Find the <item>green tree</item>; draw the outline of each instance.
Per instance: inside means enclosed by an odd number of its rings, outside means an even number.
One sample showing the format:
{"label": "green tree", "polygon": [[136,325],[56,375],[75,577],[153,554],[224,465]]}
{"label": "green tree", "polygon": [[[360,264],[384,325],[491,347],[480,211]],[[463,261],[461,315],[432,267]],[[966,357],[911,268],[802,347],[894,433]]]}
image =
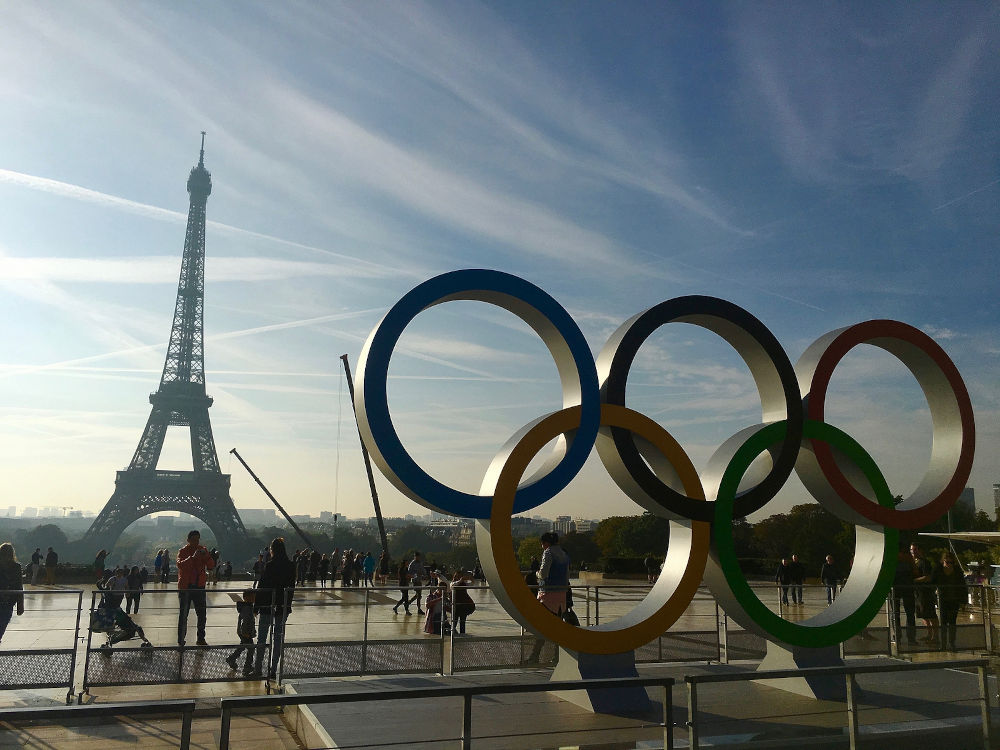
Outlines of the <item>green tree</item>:
{"label": "green tree", "polygon": [[658,558],[665,555],[669,541],[669,521],[662,517],[646,512],[639,516],[629,517],[617,532],[615,546],[617,555],[627,557],[644,557],[649,554]]}
{"label": "green tree", "polygon": [[593,537],[595,542],[602,552],[602,556],[607,557],[621,556],[618,550],[619,536],[620,529],[628,524],[629,517],[618,516],[606,518],[600,522],[594,532]]}
{"label": "green tree", "polygon": [[530,536],[521,539],[517,547],[517,559],[522,568],[529,568],[532,558],[541,558],[542,549],[539,536]]}
{"label": "green tree", "polygon": [[30,560],[30,556],[36,548],[40,548],[43,555],[47,552],[47,548],[51,546],[58,553],[66,549],[68,542],[67,536],[57,524],[42,524],[30,530],[22,529],[15,532],[14,543],[20,557]]}
{"label": "green tree", "polygon": [[601,556],[601,550],[590,534],[582,534],[573,532],[560,537],[560,544],[569,556],[573,567],[578,568],[585,563],[594,564]]}

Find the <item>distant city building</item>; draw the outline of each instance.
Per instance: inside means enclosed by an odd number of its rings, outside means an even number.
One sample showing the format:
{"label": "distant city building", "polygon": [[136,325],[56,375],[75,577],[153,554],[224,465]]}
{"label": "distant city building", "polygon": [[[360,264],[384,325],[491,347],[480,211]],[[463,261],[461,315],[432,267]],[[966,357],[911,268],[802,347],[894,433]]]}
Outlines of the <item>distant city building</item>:
{"label": "distant city building", "polygon": [[305,523],[313,520],[312,517],[307,514],[301,514],[297,515],[293,514],[290,516],[292,520],[298,523]]}
{"label": "distant city building", "polygon": [[334,518],[334,513],[331,511],[320,511],[320,521],[325,522],[333,522]]}
{"label": "distant city building", "polygon": [[571,516],[566,515],[562,516],[557,516],[556,520],[552,523],[552,530],[561,535],[568,534],[574,532],[576,528]]}
{"label": "distant city building", "polygon": [[33,518],[37,517],[37,509],[34,507],[26,507],[22,509],[21,516],[23,518]]}
{"label": "distant city building", "polygon": [[993,489],[993,493],[994,507],[996,511],[1000,511],[1000,483],[993,483],[992,487]]}
{"label": "distant city building", "polygon": [[577,533],[590,533],[596,528],[597,522],[587,519],[574,519],[575,529]]}
{"label": "distant city building", "polygon": [[972,514],[974,515],[976,511],[974,489],[970,487],[966,487],[962,491],[957,501],[956,505],[964,507]]}
{"label": "distant city building", "polygon": [[[7,517],[12,518],[16,517],[16,513],[17,507],[15,506],[9,506],[7,510]],[[994,485],[995,489],[998,485]]]}
{"label": "distant city building", "polygon": [[278,520],[275,508],[265,508],[263,509],[236,509],[243,522],[245,526],[275,525]]}
{"label": "distant city building", "polygon": [[72,510],[72,509],[67,512],[67,518],[83,518],[83,511],[79,510]]}

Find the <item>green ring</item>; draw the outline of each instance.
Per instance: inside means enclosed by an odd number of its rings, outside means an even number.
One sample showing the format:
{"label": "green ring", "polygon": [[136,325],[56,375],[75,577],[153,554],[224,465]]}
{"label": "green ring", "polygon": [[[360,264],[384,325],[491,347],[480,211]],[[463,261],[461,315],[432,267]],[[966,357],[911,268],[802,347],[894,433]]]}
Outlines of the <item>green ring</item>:
{"label": "green ring", "polygon": [[[776,615],[760,601],[739,568],[732,536],[732,512],[739,483],[751,463],[767,448],[783,440],[787,429],[786,420],[766,426],[752,436],[738,449],[723,475],[715,505],[713,544],[716,559],[731,592],[746,615],[777,641],[800,647],[819,648],[842,643],[866,628],[880,610],[893,584],[896,567],[899,531],[890,527],[883,527],[883,558],[875,583],[869,595],[853,613],[835,622],[816,626],[790,622]],[[880,506],[893,507],[892,495],[880,470],[869,454],[850,436],[829,424],[813,420],[805,420],[803,439],[821,440],[836,448],[857,465],[871,485]]]}

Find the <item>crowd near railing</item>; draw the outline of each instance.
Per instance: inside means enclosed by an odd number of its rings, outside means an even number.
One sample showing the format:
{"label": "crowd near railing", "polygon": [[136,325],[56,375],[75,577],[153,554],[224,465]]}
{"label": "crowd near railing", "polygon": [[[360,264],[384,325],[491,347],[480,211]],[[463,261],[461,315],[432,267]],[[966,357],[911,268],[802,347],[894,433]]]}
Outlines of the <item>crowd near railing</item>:
{"label": "crowd near railing", "polygon": [[[101,605],[105,592],[32,588],[25,591],[25,616],[12,620],[0,650],[0,690],[65,687],[68,698],[78,689],[80,699],[94,687],[265,679],[267,690],[280,690],[284,679],[415,673],[451,674],[483,670],[519,669],[528,664],[553,665],[558,649],[548,642],[537,656],[532,653],[536,640],[507,614],[485,586],[467,587],[477,605],[463,632],[454,626],[454,613],[438,608],[444,620],[432,628],[418,612],[430,589],[425,587],[406,613],[398,605],[399,591],[392,587],[301,587],[296,589],[289,618],[279,644],[270,629],[239,657],[237,668],[229,660],[238,646],[236,605],[245,586],[225,581],[206,590],[207,646],[193,646],[197,612],[190,611],[188,646],[177,644],[178,590],[159,586],[147,587],[126,620],[109,623]],[[994,587],[971,586],[954,628],[907,617],[906,593],[889,595],[881,615],[841,647],[845,656],[910,654],[929,651],[992,653],[997,644],[998,592]],[[767,648],[764,638],[735,624],[716,604],[708,589],[701,589],[674,627],[636,651],[637,663],[727,662],[762,659]],[[598,625],[623,615],[648,593],[647,585],[573,585],[574,608],[582,625]],[[787,619],[807,619],[826,606],[826,587],[804,587],[801,605],[784,605],[780,587],[764,584],[754,587],[760,600]],[[272,674],[247,669],[257,649],[263,649],[263,664],[271,664],[271,651],[277,650],[276,668]]]}

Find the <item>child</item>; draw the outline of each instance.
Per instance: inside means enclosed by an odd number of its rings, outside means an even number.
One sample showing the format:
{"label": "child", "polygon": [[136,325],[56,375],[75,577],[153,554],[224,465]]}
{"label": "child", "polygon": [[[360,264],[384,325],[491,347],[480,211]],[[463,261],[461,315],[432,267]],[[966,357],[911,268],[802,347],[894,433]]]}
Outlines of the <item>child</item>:
{"label": "child", "polygon": [[443,584],[432,589],[426,600],[426,616],[424,628],[424,633],[439,635],[449,633],[450,629],[447,613],[450,609],[450,603],[447,593],[447,585]]}
{"label": "child", "polygon": [[239,657],[245,649],[247,654],[243,670],[244,675],[250,674],[253,670],[252,660],[254,653],[254,638],[256,634],[256,625],[254,611],[255,589],[251,588],[243,590],[243,599],[236,604],[238,614],[237,633],[240,639],[240,644],[234,652],[226,659],[232,670],[237,671]]}

